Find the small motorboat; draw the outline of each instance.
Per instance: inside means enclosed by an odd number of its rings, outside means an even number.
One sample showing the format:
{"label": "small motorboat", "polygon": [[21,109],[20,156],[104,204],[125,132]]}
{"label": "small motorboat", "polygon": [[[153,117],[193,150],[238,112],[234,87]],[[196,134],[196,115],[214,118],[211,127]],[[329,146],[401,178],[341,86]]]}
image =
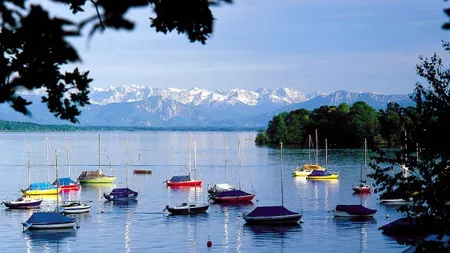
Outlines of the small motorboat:
{"label": "small motorboat", "polygon": [[60,189],[60,192],[64,192],[77,191],[81,189],[81,187],[79,183],[75,181],[70,178],[60,178],[54,181],[53,185],[58,185]]}
{"label": "small motorboat", "polygon": [[283,225],[296,224],[302,218],[302,214],[290,211],[283,206],[265,206],[263,207],[259,207],[255,208],[252,212],[243,215],[244,220],[249,224],[256,224],[277,225]]}
{"label": "small motorboat", "polygon": [[28,230],[37,229],[55,229],[74,228],[77,224],[76,220],[72,218],[65,216],[58,212],[34,212],[31,216],[27,221],[22,223],[24,229],[30,229]]}
{"label": "small motorboat", "polygon": [[321,171],[323,170],[314,170],[311,174],[307,176],[307,179],[310,180],[331,180],[338,179],[339,177],[339,172],[332,172],[327,170]]}
{"label": "small motorboat", "polygon": [[65,214],[77,214],[86,213],[90,211],[91,206],[80,202],[81,201],[71,201],[61,205],[61,212]]}
{"label": "small motorboat", "polygon": [[152,171],[151,170],[135,169],[134,171],[133,169],[133,174],[152,174]]}
{"label": "small motorboat", "polygon": [[209,204],[191,203],[184,203],[182,204],[177,206],[171,207],[167,205],[164,211],[167,210],[172,214],[175,215],[183,215],[194,214],[205,213],[209,207]]}
{"label": "small motorboat", "polygon": [[2,204],[4,204],[7,208],[14,209],[36,209],[40,207],[42,200],[43,199],[36,199],[24,197],[20,197],[20,198],[11,201],[3,200]]}
{"label": "small motorboat", "polygon": [[396,190],[384,192],[380,196],[380,202],[385,204],[398,205],[406,205],[410,203],[407,199],[407,194],[404,192],[400,191],[400,189],[394,189]]}
{"label": "small motorboat", "polygon": [[128,188],[115,188],[108,194],[104,193],[103,196],[106,200],[111,201],[121,201],[136,200],[138,196],[138,192],[132,190]]}
{"label": "small motorboat", "polygon": [[337,205],[335,209],[333,211],[334,216],[337,217],[346,217],[365,218],[371,218],[376,214],[377,210],[366,208],[365,206],[361,205]]}
{"label": "small motorboat", "polygon": [[215,186],[208,190],[209,195],[212,200],[217,203],[230,203],[247,202],[251,202],[255,195],[238,189],[236,189],[228,184],[224,183],[226,184],[219,184],[213,185]]}

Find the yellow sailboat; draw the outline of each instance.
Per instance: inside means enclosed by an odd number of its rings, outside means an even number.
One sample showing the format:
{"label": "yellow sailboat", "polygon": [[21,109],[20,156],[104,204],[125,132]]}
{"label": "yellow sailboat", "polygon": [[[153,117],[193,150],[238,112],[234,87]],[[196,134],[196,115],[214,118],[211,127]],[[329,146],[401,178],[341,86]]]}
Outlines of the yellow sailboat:
{"label": "yellow sailboat", "polygon": [[28,139],[27,141],[27,145],[28,167],[28,185],[29,185],[27,189],[21,189],[22,193],[26,196],[35,195],[53,195],[58,194],[58,188],[48,182],[45,182],[31,183],[31,175],[30,171],[31,167],[31,143]]}
{"label": "yellow sailboat", "polygon": [[321,167],[318,163],[318,137],[317,128],[315,132],[316,134],[316,153],[315,151],[316,164],[312,164],[311,161],[311,148],[313,144],[312,143],[311,137],[310,135],[308,139],[309,145],[308,157],[309,159],[309,164],[306,164],[301,167],[298,167],[294,169],[293,174],[294,177],[306,177],[310,175],[314,170],[318,170],[322,171],[326,170],[325,168]]}
{"label": "yellow sailboat", "polygon": [[339,177],[339,172],[335,172],[329,171],[327,169],[328,160],[327,159],[327,139],[325,139],[325,151],[326,163],[325,170],[315,170],[309,175],[307,177],[308,180],[337,180]]}
{"label": "yellow sailboat", "polygon": [[98,150],[98,159],[99,163],[98,166],[98,170],[94,171],[83,171],[78,178],[78,181],[83,184],[95,184],[112,183],[116,180],[116,176],[112,176],[106,175],[102,172],[101,167],[101,135],[99,135],[98,144],[99,145]]}

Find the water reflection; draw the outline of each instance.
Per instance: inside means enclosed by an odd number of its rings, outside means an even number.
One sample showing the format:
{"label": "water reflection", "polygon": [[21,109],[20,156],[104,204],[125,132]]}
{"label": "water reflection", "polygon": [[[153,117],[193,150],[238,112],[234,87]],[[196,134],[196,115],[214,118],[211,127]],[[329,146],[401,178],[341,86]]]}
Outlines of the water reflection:
{"label": "water reflection", "polygon": [[[27,248],[27,252],[50,252],[71,251],[70,247],[71,241],[75,240],[76,233],[76,229],[70,229],[48,230],[28,230],[23,233],[26,241]],[[64,247],[64,250],[60,249],[60,247]]]}
{"label": "water reflection", "polygon": [[301,231],[301,226],[299,225],[291,225],[279,226],[257,225],[248,225],[246,224],[243,226],[245,230],[250,230],[257,237],[266,238],[281,237],[287,234],[288,233],[292,233]]}
{"label": "water reflection", "polygon": [[130,242],[131,238],[130,236],[131,222],[131,210],[129,209],[128,208],[127,212],[125,224],[125,240],[124,238],[125,246],[125,252],[129,253],[130,251],[131,253],[131,246]]}
{"label": "water reflection", "polygon": [[115,184],[83,184],[82,187],[83,191],[86,191],[91,192],[96,194],[96,198],[97,200],[101,200],[103,197],[103,193],[112,191],[116,186]]}

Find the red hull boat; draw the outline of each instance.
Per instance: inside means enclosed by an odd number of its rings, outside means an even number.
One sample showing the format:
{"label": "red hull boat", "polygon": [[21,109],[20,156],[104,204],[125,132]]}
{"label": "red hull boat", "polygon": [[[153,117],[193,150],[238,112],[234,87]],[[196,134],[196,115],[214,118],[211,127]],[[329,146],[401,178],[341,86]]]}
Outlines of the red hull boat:
{"label": "red hull boat", "polygon": [[182,181],[177,181],[179,182],[168,180],[166,183],[168,187],[197,187],[201,186],[202,182],[202,180],[198,180]]}
{"label": "red hull boat", "polygon": [[214,202],[223,203],[234,203],[247,202],[251,202],[252,200],[255,196],[254,194],[249,194],[251,195],[242,196],[238,196],[220,197],[216,197],[212,200],[214,200]]}

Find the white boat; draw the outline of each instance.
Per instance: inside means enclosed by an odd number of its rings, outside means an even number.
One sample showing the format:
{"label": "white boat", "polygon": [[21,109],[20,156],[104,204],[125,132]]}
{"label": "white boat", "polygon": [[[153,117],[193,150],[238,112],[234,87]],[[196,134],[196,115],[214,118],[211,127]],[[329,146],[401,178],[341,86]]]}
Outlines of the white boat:
{"label": "white boat", "polygon": [[91,206],[80,202],[78,201],[71,201],[61,205],[61,212],[67,214],[77,214],[86,213],[90,211]]}

